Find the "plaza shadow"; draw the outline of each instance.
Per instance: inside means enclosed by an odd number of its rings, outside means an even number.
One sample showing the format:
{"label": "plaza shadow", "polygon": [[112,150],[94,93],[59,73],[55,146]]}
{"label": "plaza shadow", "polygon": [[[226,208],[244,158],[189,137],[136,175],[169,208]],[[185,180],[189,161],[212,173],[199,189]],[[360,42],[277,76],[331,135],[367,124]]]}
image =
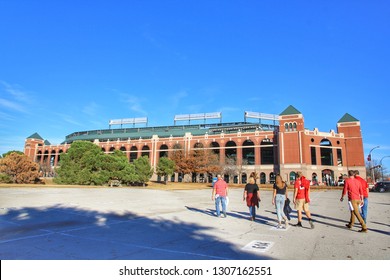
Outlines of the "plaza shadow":
{"label": "plaza shadow", "polygon": [[[200,225],[195,222],[188,223],[138,215],[131,212],[118,213],[94,211],[73,207],[65,207],[61,205],[57,205],[47,208],[37,208],[33,207],[1,209],[0,214],[0,259],[5,260],[221,260],[270,259],[265,256],[240,250],[234,245],[221,240],[203,232],[212,230],[213,228]],[[213,212],[204,211],[208,215]],[[200,211],[193,208],[192,211]]]}

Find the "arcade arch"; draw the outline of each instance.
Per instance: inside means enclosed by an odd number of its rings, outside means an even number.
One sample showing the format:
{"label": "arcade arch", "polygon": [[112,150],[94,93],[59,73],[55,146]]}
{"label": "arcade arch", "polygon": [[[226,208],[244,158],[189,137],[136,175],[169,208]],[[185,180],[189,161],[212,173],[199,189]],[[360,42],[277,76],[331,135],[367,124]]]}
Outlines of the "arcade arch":
{"label": "arcade arch", "polygon": [[267,139],[263,139],[260,144],[261,145],[260,150],[261,148],[261,164],[274,164],[274,146],[271,140],[272,139],[265,138]]}
{"label": "arcade arch", "polygon": [[142,155],[142,157],[144,156],[148,156],[146,157],[150,158],[150,150],[149,146],[145,145],[144,145],[142,149],[141,157]]}
{"label": "arcade arch", "polygon": [[237,159],[237,147],[235,142],[233,141],[229,141],[226,143],[225,150],[225,157],[235,161],[236,163]]}
{"label": "arcade arch", "polygon": [[129,160],[130,162],[134,162],[138,157],[138,150],[136,146],[132,146],[130,149]]}
{"label": "arcade arch", "polygon": [[254,165],[255,163],[255,152],[254,143],[252,140],[248,139],[249,140],[244,141],[243,145],[242,154],[243,164],[246,165]]}
{"label": "arcade arch", "polygon": [[320,143],[320,149],[321,161],[321,165],[331,166],[335,165],[333,163],[333,152],[332,145],[331,141],[327,139],[323,139]]}

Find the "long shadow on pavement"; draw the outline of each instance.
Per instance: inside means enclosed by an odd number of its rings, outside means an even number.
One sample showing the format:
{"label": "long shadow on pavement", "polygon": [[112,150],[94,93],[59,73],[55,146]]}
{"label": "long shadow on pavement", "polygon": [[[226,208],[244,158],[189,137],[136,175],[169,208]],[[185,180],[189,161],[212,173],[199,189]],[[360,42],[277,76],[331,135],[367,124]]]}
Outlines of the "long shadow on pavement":
{"label": "long shadow on pavement", "polygon": [[[270,259],[262,255],[254,254],[237,249],[234,244],[224,242],[214,236],[203,233],[214,229],[202,225],[141,216],[128,212],[122,214],[93,211],[60,205],[47,208],[37,208],[31,207],[0,210],[0,259],[7,260],[17,259],[54,260],[109,260],[113,259],[132,260],[187,260],[250,259]],[[205,214],[209,214],[206,210]]]}

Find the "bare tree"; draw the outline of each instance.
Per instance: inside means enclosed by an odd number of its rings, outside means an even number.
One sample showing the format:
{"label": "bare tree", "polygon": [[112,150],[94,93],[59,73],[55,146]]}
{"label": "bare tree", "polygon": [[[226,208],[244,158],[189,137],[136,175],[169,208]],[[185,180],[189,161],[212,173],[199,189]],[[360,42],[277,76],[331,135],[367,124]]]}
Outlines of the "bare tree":
{"label": "bare tree", "polygon": [[225,164],[223,168],[223,173],[229,176],[229,182],[233,177],[234,179],[234,176],[239,174],[239,168],[236,164],[236,158],[227,156],[225,159]]}

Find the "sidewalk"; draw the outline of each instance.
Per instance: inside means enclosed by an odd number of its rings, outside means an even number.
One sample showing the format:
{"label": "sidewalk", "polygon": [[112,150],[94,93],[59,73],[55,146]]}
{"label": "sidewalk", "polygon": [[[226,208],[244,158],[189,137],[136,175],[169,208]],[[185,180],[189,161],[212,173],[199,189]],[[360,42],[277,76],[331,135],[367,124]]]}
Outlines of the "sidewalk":
{"label": "sidewalk", "polygon": [[[368,219],[369,233],[358,233],[360,227],[357,223],[351,231],[344,226],[349,220],[349,212],[346,201],[339,202],[341,190],[327,190],[312,192],[312,201],[310,205],[315,225],[315,229],[310,229],[308,222],[304,220],[302,229],[290,226],[286,229],[276,229],[276,214],[271,202],[271,191],[261,190],[261,201],[256,223],[249,221],[247,208],[242,200],[242,189],[231,189],[229,197],[228,218],[215,218],[214,205],[211,199],[211,189],[166,191],[143,188],[39,188],[17,187],[15,188],[0,188],[0,259],[7,260],[51,260],[205,260],[238,260],[242,259],[295,260],[388,260],[390,249],[390,198],[389,193],[370,193]],[[296,213],[292,212],[291,224],[296,224]]]}

